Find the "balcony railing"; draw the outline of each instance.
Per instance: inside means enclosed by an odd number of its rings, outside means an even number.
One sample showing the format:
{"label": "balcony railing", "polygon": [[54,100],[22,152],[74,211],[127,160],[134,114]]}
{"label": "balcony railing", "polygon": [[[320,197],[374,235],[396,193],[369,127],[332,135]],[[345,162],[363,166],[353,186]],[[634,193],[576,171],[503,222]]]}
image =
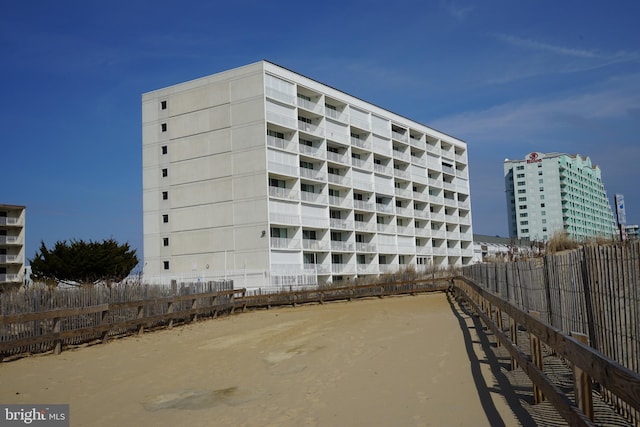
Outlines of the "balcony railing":
{"label": "balcony railing", "polygon": [[391,176],[393,176],[393,168],[386,166],[378,164],[374,164],[374,171],[378,173],[382,173]]}
{"label": "balcony railing", "polygon": [[394,211],[393,206],[389,204],[376,203],[376,209],[378,212],[393,213]]}
{"label": "balcony railing", "polygon": [[435,238],[446,238],[446,231],[444,230],[436,230],[432,229],[430,232],[431,236]]}
{"label": "balcony railing", "polygon": [[8,225],[13,226],[22,225],[22,221],[18,218],[14,217],[0,217],[0,225]]}
{"label": "balcony railing", "polygon": [[398,141],[408,142],[406,141],[408,141],[407,136],[408,135],[399,132],[393,131],[392,132],[392,138]]}
{"label": "balcony railing", "polygon": [[354,146],[369,150],[370,152],[371,148],[371,143],[366,140],[357,138],[351,137],[351,142]]}
{"label": "balcony railing", "polygon": [[417,157],[412,155],[411,158],[411,162],[415,164],[416,164],[427,167],[426,166],[427,164],[427,160],[423,157]]}
{"label": "balcony railing", "polygon": [[324,136],[324,130],[319,126],[315,124],[309,123],[299,120],[298,121],[298,129],[305,132],[321,136]]}
{"label": "balcony railing", "polygon": [[418,139],[411,136],[409,138],[410,145],[421,148],[424,148],[425,144],[424,141],[419,140],[421,139]]}
{"label": "balcony railing", "polygon": [[297,106],[306,110],[318,113],[322,113],[322,106],[315,102],[311,101],[298,97],[297,98]]}
{"label": "balcony railing", "polygon": [[352,158],[351,161],[353,166],[357,168],[363,169],[368,171],[372,171],[373,169],[373,164],[369,161],[364,160],[362,159]]}
{"label": "balcony railing", "polygon": [[447,247],[443,246],[444,247],[434,247],[433,246],[432,251],[434,255],[446,256],[448,251],[447,252]]}
{"label": "balcony railing", "polygon": [[1,235],[0,238],[0,244],[19,244],[20,242],[20,240],[18,236],[9,236]]}
{"label": "balcony railing", "polygon": [[280,162],[272,160],[269,160],[268,165],[269,171],[273,172],[298,177],[298,166],[294,163],[288,163]]}
{"label": "balcony railing", "polygon": [[297,119],[294,117],[286,116],[282,114],[267,110],[266,115],[267,121],[275,124],[279,124],[289,128],[296,129],[296,123]]}
{"label": "balcony railing", "polygon": [[320,240],[304,239],[302,240],[303,248],[304,249],[311,250],[324,251],[328,251],[330,246],[329,242]]}
{"label": "balcony railing", "polygon": [[0,255],[0,264],[17,263],[21,263],[23,258],[18,255]]}
{"label": "balcony railing", "polygon": [[391,233],[395,234],[396,232],[396,225],[394,224],[377,224],[377,231],[380,232],[387,233]]}
{"label": "balcony railing", "polygon": [[306,155],[314,157],[322,158],[323,159],[325,158],[325,154],[324,150],[319,147],[310,146],[303,144],[299,144],[298,148],[300,153]]}
{"label": "balcony railing", "polygon": [[323,170],[318,170],[310,169],[302,167],[300,169],[300,176],[306,178],[315,180],[324,181],[326,180],[326,174]]}
{"label": "balcony railing", "polygon": [[376,252],[376,245],[369,243],[360,242],[356,242],[356,251],[359,252]]}
{"label": "balcony railing", "polygon": [[267,135],[267,142],[268,146],[277,148],[291,152],[296,152],[296,145],[298,145],[293,142],[282,138],[275,137],[271,135]]}
{"label": "balcony railing", "polygon": [[331,264],[331,270],[333,274],[354,274],[355,272],[355,265],[351,264]]}
{"label": "balcony railing", "polygon": [[413,197],[415,200],[428,201],[429,201],[429,195],[425,193],[419,192],[413,192]]}
{"label": "balcony railing", "polygon": [[395,189],[395,195],[407,198],[411,198],[412,196],[412,191],[408,189],[396,188]]}
{"label": "balcony railing", "polygon": [[356,230],[365,231],[370,231],[372,232],[376,230],[376,227],[374,223],[362,221],[355,221],[354,224],[355,224],[355,228]]}
{"label": "balcony railing", "polygon": [[373,203],[361,200],[353,200],[354,207],[355,209],[366,210],[375,210],[375,204]]}
{"label": "balcony railing", "polygon": [[272,224],[296,225],[300,225],[300,215],[287,214],[283,213],[271,212],[269,215],[269,219]]}
{"label": "balcony railing", "polygon": [[265,88],[265,92],[266,96],[290,104],[295,104],[296,97],[292,94],[275,89],[267,86]]}
{"label": "balcony railing", "polygon": [[455,170],[453,167],[442,165],[442,171],[451,175],[455,175]]}
{"label": "balcony railing", "polygon": [[329,195],[329,204],[333,206],[337,206],[351,208],[353,205],[353,199],[345,197],[333,196]]}
{"label": "balcony railing", "polygon": [[370,130],[370,125],[368,120],[362,120],[356,117],[352,116],[350,118],[350,123],[355,126],[361,129],[366,130]]}
{"label": "balcony railing", "polygon": [[340,163],[346,164],[350,164],[349,157],[346,153],[342,154],[328,151],[326,156],[328,160]]}
{"label": "balcony railing", "polygon": [[332,239],[331,244],[331,250],[334,251],[345,251],[352,252],[353,250],[353,243],[351,242],[339,241],[333,241]]}
{"label": "balcony railing", "polygon": [[278,249],[301,249],[300,239],[280,238],[271,237],[270,240],[271,248]]}
{"label": "balcony railing", "polygon": [[393,170],[394,172],[394,176],[399,177],[405,178],[407,179],[411,179],[411,175],[410,171],[401,169],[394,168]]}
{"label": "balcony railing", "polygon": [[357,264],[357,273],[360,274],[377,274],[378,272],[378,265],[374,264]]}
{"label": "balcony railing", "polygon": [[351,230],[355,227],[353,221],[340,219],[331,218],[330,221],[330,227],[332,228],[345,229]]}
{"label": "balcony railing", "polygon": [[395,210],[397,215],[406,216],[413,216],[414,214],[414,209],[410,207],[396,207]]}
{"label": "balcony railing", "polygon": [[428,219],[431,217],[430,213],[428,210],[414,209],[414,216],[419,218]]}
{"label": "balcony railing", "polygon": [[302,190],[300,194],[301,196],[301,200],[308,202],[324,204],[327,204],[328,200],[327,201],[327,196],[319,193],[314,193],[303,191]]}
{"label": "balcony railing", "polygon": [[411,235],[415,234],[415,228],[412,226],[397,226],[397,233],[400,234],[407,234]]}
{"label": "balcony railing", "polygon": [[282,199],[297,200],[298,198],[298,191],[292,189],[279,187],[269,186],[269,194],[271,197],[284,198]]}
{"label": "balcony railing", "polygon": [[306,215],[302,215],[302,225],[304,226],[318,228],[325,228],[325,229],[329,226],[329,222],[328,218],[324,217]]}
{"label": "balcony railing", "polygon": [[408,153],[397,150],[393,150],[393,156],[398,159],[402,159],[408,161],[412,160],[411,159],[411,155]]}
{"label": "balcony railing", "polygon": [[328,178],[329,182],[346,186],[351,186],[351,178],[349,177],[336,174],[328,173]]}
{"label": "balcony railing", "polygon": [[16,274],[0,274],[0,283],[12,282],[16,282],[19,281],[19,276]]}
{"label": "balcony railing", "polygon": [[325,114],[326,116],[338,121],[347,122],[347,115],[340,111],[331,109],[329,108],[325,108]]}

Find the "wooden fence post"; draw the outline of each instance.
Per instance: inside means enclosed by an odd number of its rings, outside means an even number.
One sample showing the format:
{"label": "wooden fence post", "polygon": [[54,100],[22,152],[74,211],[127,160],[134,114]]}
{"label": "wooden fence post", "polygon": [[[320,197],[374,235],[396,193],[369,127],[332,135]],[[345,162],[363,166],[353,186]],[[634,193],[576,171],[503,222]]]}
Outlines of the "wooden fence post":
{"label": "wooden fence post", "polygon": [[[500,308],[496,308],[496,318],[497,326],[500,331],[500,332],[504,332],[503,329],[503,323],[502,312]],[[501,341],[498,339],[496,339],[497,343],[497,347],[501,347]]]}
{"label": "wooden fence post", "polygon": [[[192,298],[194,299],[191,299],[191,310],[196,310],[197,300],[196,298]],[[197,313],[193,312],[191,316],[191,321],[193,322],[197,321]]]}
{"label": "wooden fence post", "polygon": [[[173,307],[174,302],[169,300],[167,308],[167,313],[170,314],[174,312],[174,305]],[[172,317],[169,320],[168,327],[170,330],[173,326],[173,323],[174,321]]]}
{"label": "wooden fence post", "polygon": [[[511,317],[509,317],[510,330],[511,340],[513,344],[513,345],[517,347],[518,343],[518,327],[516,321]],[[517,360],[513,357],[511,357],[511,370],[513,370],[517,369],[519,365],[518,364]]]}
{"label": "wooden fence post", "polygon": [[[62,332],[61,331],[61,318],[56,316],[53,320],[53,332],[54,334]],[[57,337],[54,341],[54,354],[58,355],[59,354],[61,353],[61,339]]]}
{"label": "wooden fence post", "polygon": [[[541,343],[539,337],[535,336],[536,335],[530,333],[530,349],[531,357],[533,362],[538,368],[542,373],[543,369],[543,363]],[[534,382],[533,386],[533,390],[534,404],[538,404],[544,401],[544,396],[538,386]],[[540,313],[536,311],[531,311],[530,309],[529,314],[538,319],[540,318]]]}
{"label": "wooden fence post", "polygon": [[140,322],[138,325],[138,333],[139,335],[143,334],[144,330],[144,305],[138,305],[137,308],[137,320],[138,318]]}
{"label": "wooden fence post", "polygon": [[[103,310],[101,314],[101,326],[104,326],[109,324],[109,310]],[[103,344],[106,344],[108,340],[109,329],[107,328],[102,332],[101,336],[101,340]]]}
{"label": "wooden fence post", "polygon": [[[578,367],[574,366],[574,375],[575,381],[574,386],[576,398],[576,403],[583,413],[592,420],[594,420],[594,416],[592,392],[592,384],[591,379],[588,374]],[[583,344],[588,345],[588,336],[584,334],[575,332],[571,332],[571,336],[575,338]]]}

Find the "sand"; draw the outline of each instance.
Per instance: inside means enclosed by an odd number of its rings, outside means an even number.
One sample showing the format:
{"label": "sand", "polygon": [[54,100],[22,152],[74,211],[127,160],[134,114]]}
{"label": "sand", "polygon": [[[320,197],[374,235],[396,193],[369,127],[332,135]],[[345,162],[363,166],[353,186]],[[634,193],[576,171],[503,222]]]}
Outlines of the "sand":
{"label": "sand", "polygon": [[472,322],[452,304],[444,293],[271,309],[238,314],[110,341],[106,344],[64,351],[60,354],[29,357],[0,364],[0,403],[70,403],[72,426],[361,426],[466,426],[519,425],[512,410],[502,395],[473,328],[466,329]]}

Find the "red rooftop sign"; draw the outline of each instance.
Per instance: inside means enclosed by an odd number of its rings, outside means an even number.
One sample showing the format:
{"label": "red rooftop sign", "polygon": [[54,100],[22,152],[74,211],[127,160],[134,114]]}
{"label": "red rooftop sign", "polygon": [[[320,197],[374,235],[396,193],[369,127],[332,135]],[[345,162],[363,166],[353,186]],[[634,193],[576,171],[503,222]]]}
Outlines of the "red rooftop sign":
{"label": "red rooftop sign", "polygon": [[542,162],[542,158],[541,158],[539,153],[535,152],[531,152],[527,157],[526,161],[528,164],[531,163],[535,163]]}

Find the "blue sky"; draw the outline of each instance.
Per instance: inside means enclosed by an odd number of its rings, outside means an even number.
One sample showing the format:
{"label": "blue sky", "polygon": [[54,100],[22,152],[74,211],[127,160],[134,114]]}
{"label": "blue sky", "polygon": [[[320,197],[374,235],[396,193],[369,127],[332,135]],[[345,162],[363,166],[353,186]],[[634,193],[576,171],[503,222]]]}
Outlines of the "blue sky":
{"label": "blue sky", "polygon": [[43,240],[48,247],[61,239],[101,240],[110,238],[129,243],[142,256],[141,123],[141,93],[265,59],[467,141],[469,152],[474,233],[507,236],[503,175],[503,158],[521,159],[530,151],[578,153],[589,156],[602,169],[603,181],[611,200],[616,192],[625,194],[628,223],[640,223],[640,24],[640,2],[634,1],[414,1],[337,1],[309,2],[236,0],[232,2],[137,0],[106,2],[91,1],[5,0],[0,18],[0,108],[2,175],[0,203],[27,205],[27,258],[32,258]]}

